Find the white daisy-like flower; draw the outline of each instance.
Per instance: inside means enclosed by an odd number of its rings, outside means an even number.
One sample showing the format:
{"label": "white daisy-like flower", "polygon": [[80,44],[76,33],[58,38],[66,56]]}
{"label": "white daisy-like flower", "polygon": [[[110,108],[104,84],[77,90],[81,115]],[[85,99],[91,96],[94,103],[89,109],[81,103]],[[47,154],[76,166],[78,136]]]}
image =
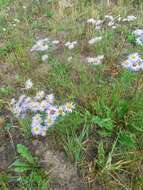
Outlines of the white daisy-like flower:
{"label": "white daisy-like flower", "polygon": [[16,18],[13,20],[18,23],[20,22],[20,20]]}
{"label": "white daisy-like flower", "polygon": [[20,96],[18,102],[18,104],[21,104],[24,100],[26,97],[26,95],[24,94]]}
{"label": "white daisy-like flower", "polygon": [[123,18],[122,20],[123,22],[127,22],[129,20],[127,18]]}
{"label": "white daisy-like flower", "polygon": [[37,95],[33,98],[36,100],[40,100],[44,98],[45,94],[45,92],[43,91],[39,91],[35,94]]}
{"label": "white daisy-like flower", "polygon": [[69,63],[72,59],[72,56],[69,56],[71,57],[67,57],[69,58],[67,59]]}
{"label": "white daisy-like flower", "polygon": [[25,83],[25,89],[27,89],[27,90],[32,88],[33,84],[31,80],[32,79],[28,79]]}
{"label": "white daisy-like flower", "polygon": [[143,43],[143,36],[142,38],[138,37],[136,40],[136,44],[141,45],[142,47]]}
{"label": "white daisy-like flower", "polygon": [[136,62],[138,63],[134,63],[130,65],[129,69],[133,71],[137,72],[141,70],[141,66],[143,63],[141,62]]}
{"label": "white daisy-like flower", "polygon": [[47,62],[48,60],[48,55],[46,54],[42,56],[42,60],[43,62]]}
{"label": "white daisy-like flower", "polygon": [[64,116],[65,115],[64,106],[60,106],[57,111],[57,115]]}
{"label": "white daisy-like flower", "polygon": [[29,105],[30,110],[34,112],[35,112],[39,111],[41,107],[39,102],[36,102],[32,101]]}
{"label": "white daisy-like flower", "polygon": [[112,15],[105,15],[105,18],[109,19],[111,21],[115,20],[114,19]]}
{"label": "white daisy-like flower", "polygon": [[139,37],[142,36],[143,36],[143,29],[135,29],[137,30],[133,31],[133,34]]}
{"label": "white daisy-like flower", "polygon": [[124,22],[129,21],[127,22],[133,21],[137,19],[138,18],[132,15],[130,15],[128,16],[122,20]]}
{"label": "white daisy-like flower", "polygon": [[126,60],[124,61],[123,61],[121,65],[125,68],[129,68],[131,64],[132,63],[127,60]]}
{"label": "white daisy-like flower", "polygon": [[115,23],[112,21],[111,20],[108,24],[108,26],[113,26]]}
{"label": "white daisy-like flower", "polygon": [[47,115],[47,116],[44,122],[45,122],[45,123],[48,128],[52,126],[54,124],[55,120],[52,116]]}
{"label": "white daisy-like flower", "polygon": [[41,129],[41,136],[45,137],[46,136],[47,128],[46,126],[42,126]]}
{"label": "white daisy-like flower", "polygon": [[48,103],[53,104],[54,100],[54,95],[52,94],[50,94],[45,97],[45,98]]}
{"label": "white daisy-like flower", "polygon": [[72,103],[74,102],[67,102],[64,107],[64,110],[67,112],[72,112],[75,107],[76,106]]}
{"label": "white daisy-like flower", "polygon": [[40,111],[45,111],[49,106],[49,104],[46,100],[42,100],[40,104]]}
{"label": "white daisy-like flower", "polygon": [[143,61],[141,57],[138,53],[133,53],[129,55],[127,60],[125,60],[122,64],[123,67],[135,72],[137,72],[141,70],[142,70],[143,66]]}
{"label": "white daisy-like flower", "polygon": [[5,33],[6,29],[6,28],[2,28],[2,29]]}
{"label": "white daisy-like flower", "polygon": [[33,136],[41,135],[41,126],[39,125],[35,125],[37,126],[32,127],[31,131]]}
{"label": "white daisy-like flower", "polygon": [[46,112],[48,115],[53,117],[53,118],[57,117],[57,113],[58,109],[57,106],[49,105],[48,110],[47,108]]}
{"label": "white daisy-like flower", "polygon": [[69,41],[65,43],[66,48],[67,47],[72,43]]}
{"label": "white daisy-like flower", "polygon": [[120,22],[122,19],[122,17],[120,15],[117,20]]}
{"label": "white daisy-like flower", "polygon": [[130,16],[127,16],[128,21],[133,21],[137,19],[137,17],[132,15],[128,15]]}
{"label": "white daisy-like flower", "polygon": [[114,25],[113,24],[112,29],[116,29],[117,27],[118,26]]}
{"label": "white daisy-like flower", "polygon": [[34,127],[36,125],[40,125],[42,123],[42,119],[40,115],[41,114],[36,114],[34,117],[33,115],[32,122],[31,126]]}
{"label": "white daisy-like flower", "polygon": [[36,114],[33,118],[33,119],[40,120],[41,123],[41,118],[40,114]]}
{"label": "white daisy-like flower", "polygon": [[60,43],[59,40],[54,40],[53,39],[52,44],[55,44],[56,45]]}
{"label": "white daisy-like flower", "polygon": [[70,48],[70,50],[74,48],[75,47],[74,44],[70,44],[68,47],[69,50]]}
{"label": "white daisy-like flower", "polygon": [[129,55],[128,58],[129,62],[134,63],[139,62],[141,59],[140,55],[137,53],[133,53]]}
{"label": "white daisy-like flower", "polygon": [[98,26],[101,25],[103,22],[103,20],[99,20],[101,19],[95,21],[97,22],[95,23],[97,27]]}
{"label": "white daisy-like flower", "polygon": [[72,42],[69,41],[65,43],[65,45],[68,49],[72,50],[70,49],[74,49],[75,45],[77,45],[77,41],[74,41]]}
{"label": "white daisy-like flower", "polygon": [[99,25],[95,26],[96,31],[97,30],[100,30],[101,29],[101,25]]}
{"label": "white daisy-like flower", "polygon": [[100,42],[102,39],[101,35],[100,37],[96,37],[89,40],[88,43],[92,45],[93,44]]}
{"label": "white daisy-like flower", "polygon": [[136,38],[136,44],[141,45],[142,47],[143,43],[143,29],[136,29],[136,30],[132,32],[135,36]]}
{"label": "white daisy-like flower", "polygon": [[10,104],[11,105],[13,106],[16,102],[15,98],[12,98]]}
{"label": "white daisy-like flower", "polygon": [[41,39],[37,41],[35,45],[31,48],[31,52],[36,51],[45,51],[49,48],[48,43],[49,43],[49,39],[47,38],[43,39]]}
{"label": "white daisy-like flower", "polygon": [[91,18],[87,20],[87,23],[92,24],[96,24],[96,20],[93,18]]}
{"label": "white daisy-like flower", "polygon": [[98,65],[102,64],[104,57],[104,55],[99,55],[96,57],[88,57],[86,58],[87,62],[88,63],[94,65]]}
{"label": "white daisy-like flower", "polygon": [[16,106],[13,111],[15,115],[17,118],[21,116],[21,108],[17,106]]}
{"label": "white daisy-like flower", "polygon": [[88,63],[94,63],[95,59],[94,57],[87,57],[86,59]]}
{"label": "white daisy-like flower", "polygon": [[99,19],[97,20],[93,18],[91,18],[87,20],[87,23],[92,24],[97,26],[101,25],[104,21]]}

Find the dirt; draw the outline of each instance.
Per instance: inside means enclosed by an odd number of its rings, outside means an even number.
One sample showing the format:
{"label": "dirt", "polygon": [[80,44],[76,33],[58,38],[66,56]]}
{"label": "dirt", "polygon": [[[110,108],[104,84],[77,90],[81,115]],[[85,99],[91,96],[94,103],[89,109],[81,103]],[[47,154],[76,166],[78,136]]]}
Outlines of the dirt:
{"label": "dirt", "polygon": [[36,77],[35,78],[39,80],[41,79],[42,80],[43,79],[44,81],[45,78],[51,70],[51,65],[46,63],[41,63],[43,64],[39,64],[32,73],[32,75],[33,79],[35,75]]}
{"label": "dirt", "polygon": [[26,142],[22,136],[20,135],[19,130],[16,129],[16,128],[12,128],[14,129],[9,132],[11,133],[9,133],[5,131],[0,130],[0,131],[2,134],[0,136],[1,140],[0,141],[0,171],[6,171],[10,165],[11,165],[14,160],[16,156],[16,149],[15,151],[16,144],[20,143],[24,143]]}
{"label": "dirt", "polygon": [[8,83],[8,81],[10,85],[12,82],[14,83],[16,75],[16,71],[14,69],[11,64],[5,63],[0,62],[0,87]]}
{"label": "dirt", "polygon": [[10,142],[5,142],[7,143],[3,143],[0,147],[0,171],[2,171],[8,168],[8,167],[12,162],[15,157],[15,153],[12,146]]}
{"label": "dirt", "polygon": [[76,168],[73,164],[68,161],[63,151],[54,150],[48,142],[39,142],[37,146],[37,151],[36,149],[35,153],[37,156],[41,156],[42,154],[41,163],[42,167],[48,172],[51,179],[52,184],[51,185],[51,190],[87,190],[87,188],[82,179],[78,174],[78,172]]}

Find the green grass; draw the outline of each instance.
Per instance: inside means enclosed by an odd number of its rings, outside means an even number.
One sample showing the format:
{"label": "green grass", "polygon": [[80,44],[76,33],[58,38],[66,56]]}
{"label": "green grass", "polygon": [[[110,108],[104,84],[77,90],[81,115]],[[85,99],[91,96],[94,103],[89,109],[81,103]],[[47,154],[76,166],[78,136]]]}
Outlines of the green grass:
{"label": "green grass", "polygon": [[[98,4],[88,0],[75,2],[74,6],[65,8],[59,4],[59,1],[22,1],[22,0],[8,1],[4,0],[0,2],[0,8],[4,6],[0,12],[0,34],[2,42],[0,49],[0,58],[2,73],[0,72],[1,85],[0,92],[0,110],[6,104],[5,108],[12,97],[21,95],[26,79],[31,78],[34,84],[34,89],[28,93],[32,96],[39,89],[55,94],[57,103],[61,104],[67,101],[73,101],[76,105],[75,111],[71,114],[67,115],[56,123],[55,128],[50,129],[47,134],[47,142],[49,137],[55,137],[52,142],[56,141],[56,147],[65,152],[68,159],[79,168],[84,180],[89,185],[89,189],[94,189],[94,185],[99,184],[103,188],[117,190],[141,190],[143,187],[142,162],[143,134],[143,87],[142,83],[143,77],[143,73],[136,73],[126,70],[121,67],[121,63],[131,52],[138,52],[142,54],[143,48],[135,45],[134,38],[130,33],[136,28],[141,28],[143,23],[142,16],[143,3],[138,0],[139,6],[128,0],[124,1],[119,1],[117,5],[113,3],[109,8],[106,4],[106,0]],[[138,15],[138,20],[128,25],[124,24],[120,25],[117,29],[113,30],[106,27],[102,30],[98,31],[86,24],[86,20],[91,17],[102,18],[111,11],[114,16]],[[31,54],[30,49],[38,37],[50,37],[61,41],[59,50],[50,50],[48,63],[43,64],[41,60],[41,54],[35,53]],[[25,173],[17,179],[12,179],[18,188],[24,186],[28,189],[43,189],[38,186],[38,181],[42,182],[48,180],[43,169],[39,168],[35,170],[31,170],[31,175],[27,177]],[[16,121],[11,113],[11,118],[13,125],[19,124],[22,135],[29,139],[32,137],[29,131],[29,120],[22,120]],[[85,60],[87,55],[91,55],[95,56],[99,54],[105,54],[104,64],[98,66],[86,65]],[[1,186],[3,190],[8,189],[10,177],[6,170],[0,177]],[[64,47],[64,43],[69,40],[78,40],[78,46],[71,52]],[[89,46],[87,41],[93,37],[102,35],[103,39],[98,45]],[[7,6],[14,6],[16,11],[10,10],[7,15]],[[13,26],[15,18],[19,18],[20,22]],[[66,61],[70,55],[74,57],[71,62]],[[26,5],[26,9],[22,8]],[[2,30],[6,27],[6,31]]]}
{"label": "green grass", "polygon": [[10,3],[14,0],[0,0],[0,8],[4,7],[5,6],[9,5],[9,3]]}

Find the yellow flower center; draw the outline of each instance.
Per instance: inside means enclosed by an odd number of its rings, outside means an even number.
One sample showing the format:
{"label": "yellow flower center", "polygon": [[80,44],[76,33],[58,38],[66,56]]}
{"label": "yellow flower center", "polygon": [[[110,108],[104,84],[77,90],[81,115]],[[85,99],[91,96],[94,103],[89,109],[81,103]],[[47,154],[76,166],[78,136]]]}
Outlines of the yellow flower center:
{"label": "yellow flower center", "polygon": [[67,108],[70,109],[72,109],[73,105],[72,107],[72,104],[67,104]]}
{"label": "yellow flower center", "polygon": [[58,112],[60,113],[58,114],[62,114],[63,112],[63,110],[61,108]]}
{"label": "yellow flower center", "polygon": [[131,59],[134,60],[136,59],[136,56],[131,56]]}
{"label": "yellow flower center", "polygon": [[35,132],[38,132],[39,130],[38,126],[37,128],[36,126],[34,129]]}

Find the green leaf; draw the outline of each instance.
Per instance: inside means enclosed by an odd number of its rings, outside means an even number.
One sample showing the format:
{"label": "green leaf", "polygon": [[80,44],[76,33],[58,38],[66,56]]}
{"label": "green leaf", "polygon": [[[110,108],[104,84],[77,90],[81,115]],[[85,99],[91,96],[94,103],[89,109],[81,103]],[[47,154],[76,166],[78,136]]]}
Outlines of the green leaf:
{"label": "green leaf", "polygon": [[119,102],[119,104],[117,108],[118,117],[121,119],[124,117],[127,112],[129,107],[129,103],[127,101],[123,100]]}
{"label": "green leaf", "polygon": [[46,14],[45,15],[50,18],[51,17],[54,15],[54,12],[53,12],[49,10],[48,10]]}
{"label": "green leaf", "polygon": [[41,180],[42,182],[42,180],[41,176],[36,173],[38,172],[34,172],[33,179],[38,185]]}
{"label": "green leaf", "polygon": [[131,134],[127,132],[121,132],[119,137],[119,141],[121,144],[122,145],[126,147],[127,148],[134,148],[135,146],[135,141],[132,134]]}
{"label": "green leaf", "polygon": [[114,127],[113,122],[111,118],[104,118],[104,119],[97,116],[93,116],[92,121],[93,123],[98,125],[99,127],[104,128],[110,131],[112,131],[112,130]]}
{"label": "green leaf", "polygon": [[128,42],[132,44],[135,44],[136,38],[134,34],[130,33],[129,33],[127,37]]}
{"label": "green leaf", "polygon": [[96,132],[102,137],[111,137],[112,133],[113,132],[109,131],[103,129]]}
{"label": "green leaf", "polygon": [[1,88],[0,89],[0,95],[2,95],[6,96],[12,94],[12,92],[15,90],[13,88],[9,87],[4,87],[6,88],[3,87]]}
{"label": "green leaf", "polygon": [[114,32],[108,32],[107,35],[107,40],[113,40],[114,34]]}
{"label": "green leaf", "polygon": [[14,163],[11,164],[10,168],[14,168],[12,169],[16,172],[20,172],[20,173],[28,171],[30,169],[28,165],[28,164],[25,163],[17,159]]}
{"label": "green leaf", "polygon": [[103,167],[104,166],[106,161],[105,158],[105,153],[103,143],[104,142],[100,142],[98,146],[98,164]]}
{"label": "green leaf", "polygon": [[26,159],[29,163],[34,164],[35,160],[34,162],[34,159],[28,149],[28,148],[21,144],[17,144],[17,150],[18,152],[21,156],[22,157]]}

